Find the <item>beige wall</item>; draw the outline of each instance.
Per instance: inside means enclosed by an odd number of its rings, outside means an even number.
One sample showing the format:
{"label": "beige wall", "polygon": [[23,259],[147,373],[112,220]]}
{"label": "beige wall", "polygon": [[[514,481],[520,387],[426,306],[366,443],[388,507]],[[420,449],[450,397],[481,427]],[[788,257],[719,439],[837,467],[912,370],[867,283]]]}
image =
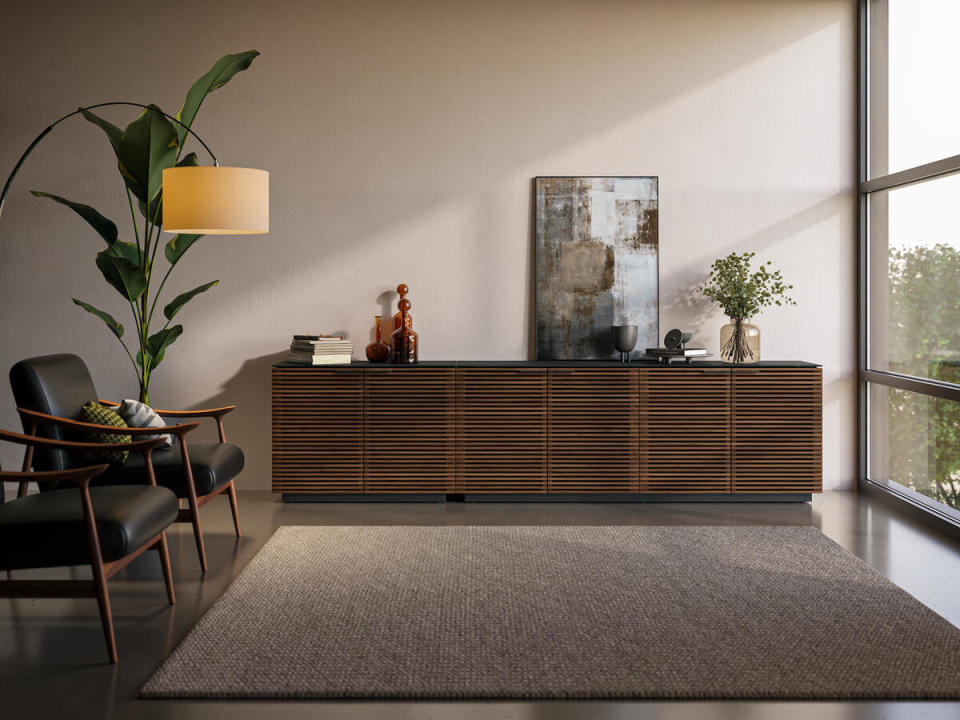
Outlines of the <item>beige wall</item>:
{"label": "beige wall", "polygon": [[[245,488],[269,487],[269,370],[294,332],[345,331],[361,353],[386,291],[407,281],[425,359],[526,359],[531,335],[531,178],[537,175],[660,175],[661,329],[692,328],[698,341],[717,353],[721,315],[690,293],[715,256],[751,249],[778,265],[796,286],[797,308],[770,310],[759,317],[765,359],[801,358],[825,365],[824,473],[827,488],[852,488],[855,471],[855,4],[853,0],[681,1],[317,2],[174,2],[159,5],[125,2],[21,3],[5,9],[0,34],[0,167],[5,174],[34,135],[53,119],[81,104],[120,99],[154,102],[174,113],[188,87],[220,54],[255,48],[263,53],[251,69],[209,98],[194,127],[226,163],[264,168],[272,172],[272,230],[266,237],[205,238],[170,280],[176,292],[219,277],[221,286],[193,301],[181,315],[186,330],[159,370],[151,393],[158,407],[239,403],[227,431],[248,453]],[[118,296],[103,283],[92,261],[101,241],[67,210],[28,196],[30,188],[56,192],[100,208],[129,234],[129,216],[106,142],[94,127],[74,118],[43,143],[18,178],[0,223],[0,289],[3,305],[0,368],[30,355],[69,350],[86,358],[102,395],[117,398],[137,392],[130,365],[101,323],[71,304],[72,295],[123,314]],[[2,390],[0,427],[17,426],[10,390]],[[5,449],[0,457],[8,468],[18,456]],[[119,111],[108,116],[125,123],[130,115]]]}

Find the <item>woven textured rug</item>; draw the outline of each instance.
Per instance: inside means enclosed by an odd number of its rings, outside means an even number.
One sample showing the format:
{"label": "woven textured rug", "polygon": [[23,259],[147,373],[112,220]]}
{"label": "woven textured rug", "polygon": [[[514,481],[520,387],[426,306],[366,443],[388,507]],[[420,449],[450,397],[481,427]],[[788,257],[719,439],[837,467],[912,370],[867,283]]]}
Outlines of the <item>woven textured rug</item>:
{"label": "woven textured rug", "polygon": [[839,699],[960,698],[960,631],[812,527],[282,527],[270,540],[143,688],[141,697],[166,698],[648,698]]}

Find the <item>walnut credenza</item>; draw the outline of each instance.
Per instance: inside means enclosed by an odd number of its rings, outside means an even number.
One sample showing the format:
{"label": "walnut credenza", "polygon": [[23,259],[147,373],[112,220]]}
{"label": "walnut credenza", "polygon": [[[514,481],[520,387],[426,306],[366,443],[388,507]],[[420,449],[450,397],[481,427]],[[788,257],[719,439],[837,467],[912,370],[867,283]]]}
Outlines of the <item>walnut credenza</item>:
{"label": "walnut credenza", "polygon": [[801,362],[768,362],[744,367],[707,362],[666,366],[649,363],[579,362],[425,362],[412,366],[364,364],[318,367],[277,364],[272,371],[272,486],[286,501],[441,500],[452,496],[469,500],[808,500],[822,483],[822,374],[820,366]]}

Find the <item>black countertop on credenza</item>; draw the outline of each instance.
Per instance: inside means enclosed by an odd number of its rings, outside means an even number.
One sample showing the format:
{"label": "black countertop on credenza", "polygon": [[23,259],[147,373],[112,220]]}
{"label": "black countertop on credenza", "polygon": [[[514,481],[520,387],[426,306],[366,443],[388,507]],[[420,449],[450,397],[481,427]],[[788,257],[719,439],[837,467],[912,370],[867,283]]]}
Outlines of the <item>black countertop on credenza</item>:
{"label": "black countertop on credenza", "polygon": [[310,365],[285,362],[277,363],[272,367],[288,369],[298,368],[311,369],[344,369],[351,368],[375,370],[406,370],[448,368],[504,368],[527,369],[568,369],[572,368],[597,369],[624,369],[633,368],[675,370],[720,369],[739,370],[789,368],[818,368],[819,364],[802,361],[764,361],[748,364],[731,364],[708,360],[685,363],[678,362],[666,364],[653,360],[633,360],[627,364],[616,360],[527,361],[513,360],[496,360],[492,361],[424,361],[414,364],[373,363],[366,361],[359,361],[347,364]]}

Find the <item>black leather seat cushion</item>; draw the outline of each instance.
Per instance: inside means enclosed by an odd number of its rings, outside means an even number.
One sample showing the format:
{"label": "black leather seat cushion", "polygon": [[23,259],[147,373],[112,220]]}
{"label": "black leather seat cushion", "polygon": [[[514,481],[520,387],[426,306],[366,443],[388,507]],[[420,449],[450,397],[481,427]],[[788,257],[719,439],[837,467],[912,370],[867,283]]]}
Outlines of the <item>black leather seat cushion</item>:
{"label": "black leather seat cushion", "polygon": [[[82,502],[79,489],[71,488],[34,494],[0,505],[0,569],[39,568],[89,564],[91,560],[84,522]],[[136,550],[175,521],[178,513],[178,501],[168,488],[140,485],[91,487],[90,491],[103,559],[107,562],[120,559]]]}
{"label": "black leather seat cushion", "polygon": [[[226,443],[187,442],[197,496],[206,495],[221,487],[241,472],[244,466],[244,455],[239,447]],[[171,448],[153,451],[152,457],[157,484],[170,489],[180,498],[187,498],[187,490],[180,448],[178,444]],[[112,467],[93,481],[97,484],[143,484],[147,482],[144,459],[142,453],[132,453],[124,465]]]}

